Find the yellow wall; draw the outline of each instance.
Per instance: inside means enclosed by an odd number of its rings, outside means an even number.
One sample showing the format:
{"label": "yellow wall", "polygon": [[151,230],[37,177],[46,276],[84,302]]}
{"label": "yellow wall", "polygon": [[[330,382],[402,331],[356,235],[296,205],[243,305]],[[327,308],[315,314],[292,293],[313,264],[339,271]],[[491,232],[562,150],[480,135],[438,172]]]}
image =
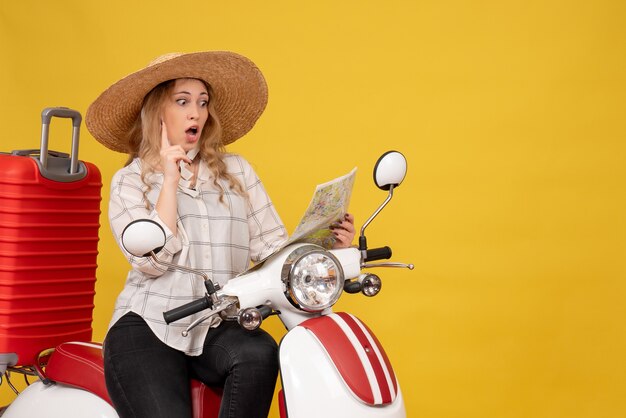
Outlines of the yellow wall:
{"label": "yellow wall", "polygon": [[[64,105],[85,112],[88,105],[106,86],[165,52],[216,49],[234,50],[252,58],[264,72],[270,85],[270,104],[254,131],[231,148],[253,161],[290,231],[306,207],[314,185],[360,167],[351,208],[361,223],[385,197],[372,185],[370,170],[378,155],[389,148],[403,151],[409,160],[408,178],[380,219],[369,228],[370,245],[392,245],[396,260],[416,263],[415,271],[379,271],[384,280],[384,291],[375,299],[347,295],[338,307],[364,318],[386,346],[405,394],[408,416],[433,418],[510,417],[626,417],[626,331],[626,192],[626,124],[626,3],[619,0],[574,1],[420,0],[394,1],[151,1],[54,1],[0,1],[0,138],[2,151],[39,146],[39,112],[46,106]],[[113,242],[103,212],[95,318],[95,339],[102,339],[127,267]],[[98,164],[107,183],[125,158],[97,144],[84,128],[79,158]],[[51,149],[67,150],[65,122],[55,122]],[[283,329],[273,319],[267,328],[279,339]],[[12,398],[5,384],[0,389],[0,406]]]}

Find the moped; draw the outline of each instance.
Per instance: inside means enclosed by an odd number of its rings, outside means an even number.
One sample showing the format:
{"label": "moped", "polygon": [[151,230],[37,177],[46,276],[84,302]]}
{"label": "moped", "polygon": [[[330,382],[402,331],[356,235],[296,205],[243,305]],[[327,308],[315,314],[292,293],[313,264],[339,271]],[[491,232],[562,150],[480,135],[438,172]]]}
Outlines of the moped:
{"label": "moped", "polygon": [[[252,268],[230,280],[221,288],[203,272],[160,261],[155,255],[165,243],[165,231],[152,220],[137,220],[127,226],[122,235],[122,243],[128,252],[138,257],[149,257],[169,268],[196,274],[204,280],[206,292],[203,297],[164,313],[167,324],[198,313],[197,317],[182,333],[185,337],[198,325],[217,316],[224,321],[237,321],[244,329],[257,329],[268,316],[277,314],[287,330],[279,345],[280,376],[282,388],[279,394],[280,418],[359,417],[370,418],[400,418],[406,416],[402,393],[390,361],[374,333],[354,315],[343,312],[334,313],[332,307],[344,293],[360,293],[370,297],[379,294],[382,284],[380,276],[362,271],[374,267],[414,268],[412,264],[372,261],[390,259],[390,247],[368,249],[365,229],[389,202],[406,175],[407,162],[404,156],[396,151],[389,151],[380,157],[374,167],[374,181],[379,188],[388,192],[386,199],[360,228],[359,247],[331,250],[306,242],[291,243]],[[43,348],[36,365],[16,366],[18,359],[11,353],[0,353],[0,376],[4,373],[6,383],[12,386],[9,376],[16,373],[39,378],[16,396],[15,400],[0,414],[4,418],[39,417],[43,418],[118,417],[109,399],[104,382],[101,344],[89,342],[65,342],[52,349]],[[221,391],[192,380],[191,385],[194,418],[218,417]]]}

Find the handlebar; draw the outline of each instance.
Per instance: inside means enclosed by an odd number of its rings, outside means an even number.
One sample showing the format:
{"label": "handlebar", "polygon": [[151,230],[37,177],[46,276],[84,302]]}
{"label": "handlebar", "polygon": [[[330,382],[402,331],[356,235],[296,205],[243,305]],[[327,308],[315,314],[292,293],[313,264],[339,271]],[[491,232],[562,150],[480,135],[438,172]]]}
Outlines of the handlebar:
{"label": "handlebar", "polygon": [[372,261],[385,259],[389,259],[392,255],[392,251],[390,247],[386,246],[385,247],[375,248],[366,250],[366,257],[364,261]]}
{"label": "handlebar", "polygon": [[209,296],[204,297],[193,301],[163,313],[164,320],[168,324],[206,309],[212,308],[213,304]]}

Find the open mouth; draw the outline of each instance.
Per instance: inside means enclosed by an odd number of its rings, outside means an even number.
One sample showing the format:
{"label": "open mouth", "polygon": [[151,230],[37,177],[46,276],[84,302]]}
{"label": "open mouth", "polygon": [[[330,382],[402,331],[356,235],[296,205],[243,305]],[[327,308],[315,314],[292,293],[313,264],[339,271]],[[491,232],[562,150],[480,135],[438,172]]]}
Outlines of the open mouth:
{"label": "open mouth", "polygon": [[198,140],[199,136],[199,128],[196,126],[192,126],[185,131],[186,133],[186,138],[187,142],[192,143],[194,143]]}

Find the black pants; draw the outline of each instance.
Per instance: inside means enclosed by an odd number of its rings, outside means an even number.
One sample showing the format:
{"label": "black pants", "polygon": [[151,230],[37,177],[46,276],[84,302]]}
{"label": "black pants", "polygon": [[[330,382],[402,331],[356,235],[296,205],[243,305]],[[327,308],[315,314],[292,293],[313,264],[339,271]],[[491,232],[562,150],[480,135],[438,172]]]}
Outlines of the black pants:
{"label": "black pants", "polygon": [[129,312],[110,329],[105,340],[104,358],[105,374],[107,389],[120,418],[191,418],[190,378],[194,378],[210,386],[224,387],[224,391],[219,418],[241,418],[267,417],[273,396],[278,370],[277,346],[273,338],[263,330],[246,331],[233,322],[224,322],[218,327],[210,330],[205,341],[202,356],[189,356],[166,345],[158,339],[139,315]]}

